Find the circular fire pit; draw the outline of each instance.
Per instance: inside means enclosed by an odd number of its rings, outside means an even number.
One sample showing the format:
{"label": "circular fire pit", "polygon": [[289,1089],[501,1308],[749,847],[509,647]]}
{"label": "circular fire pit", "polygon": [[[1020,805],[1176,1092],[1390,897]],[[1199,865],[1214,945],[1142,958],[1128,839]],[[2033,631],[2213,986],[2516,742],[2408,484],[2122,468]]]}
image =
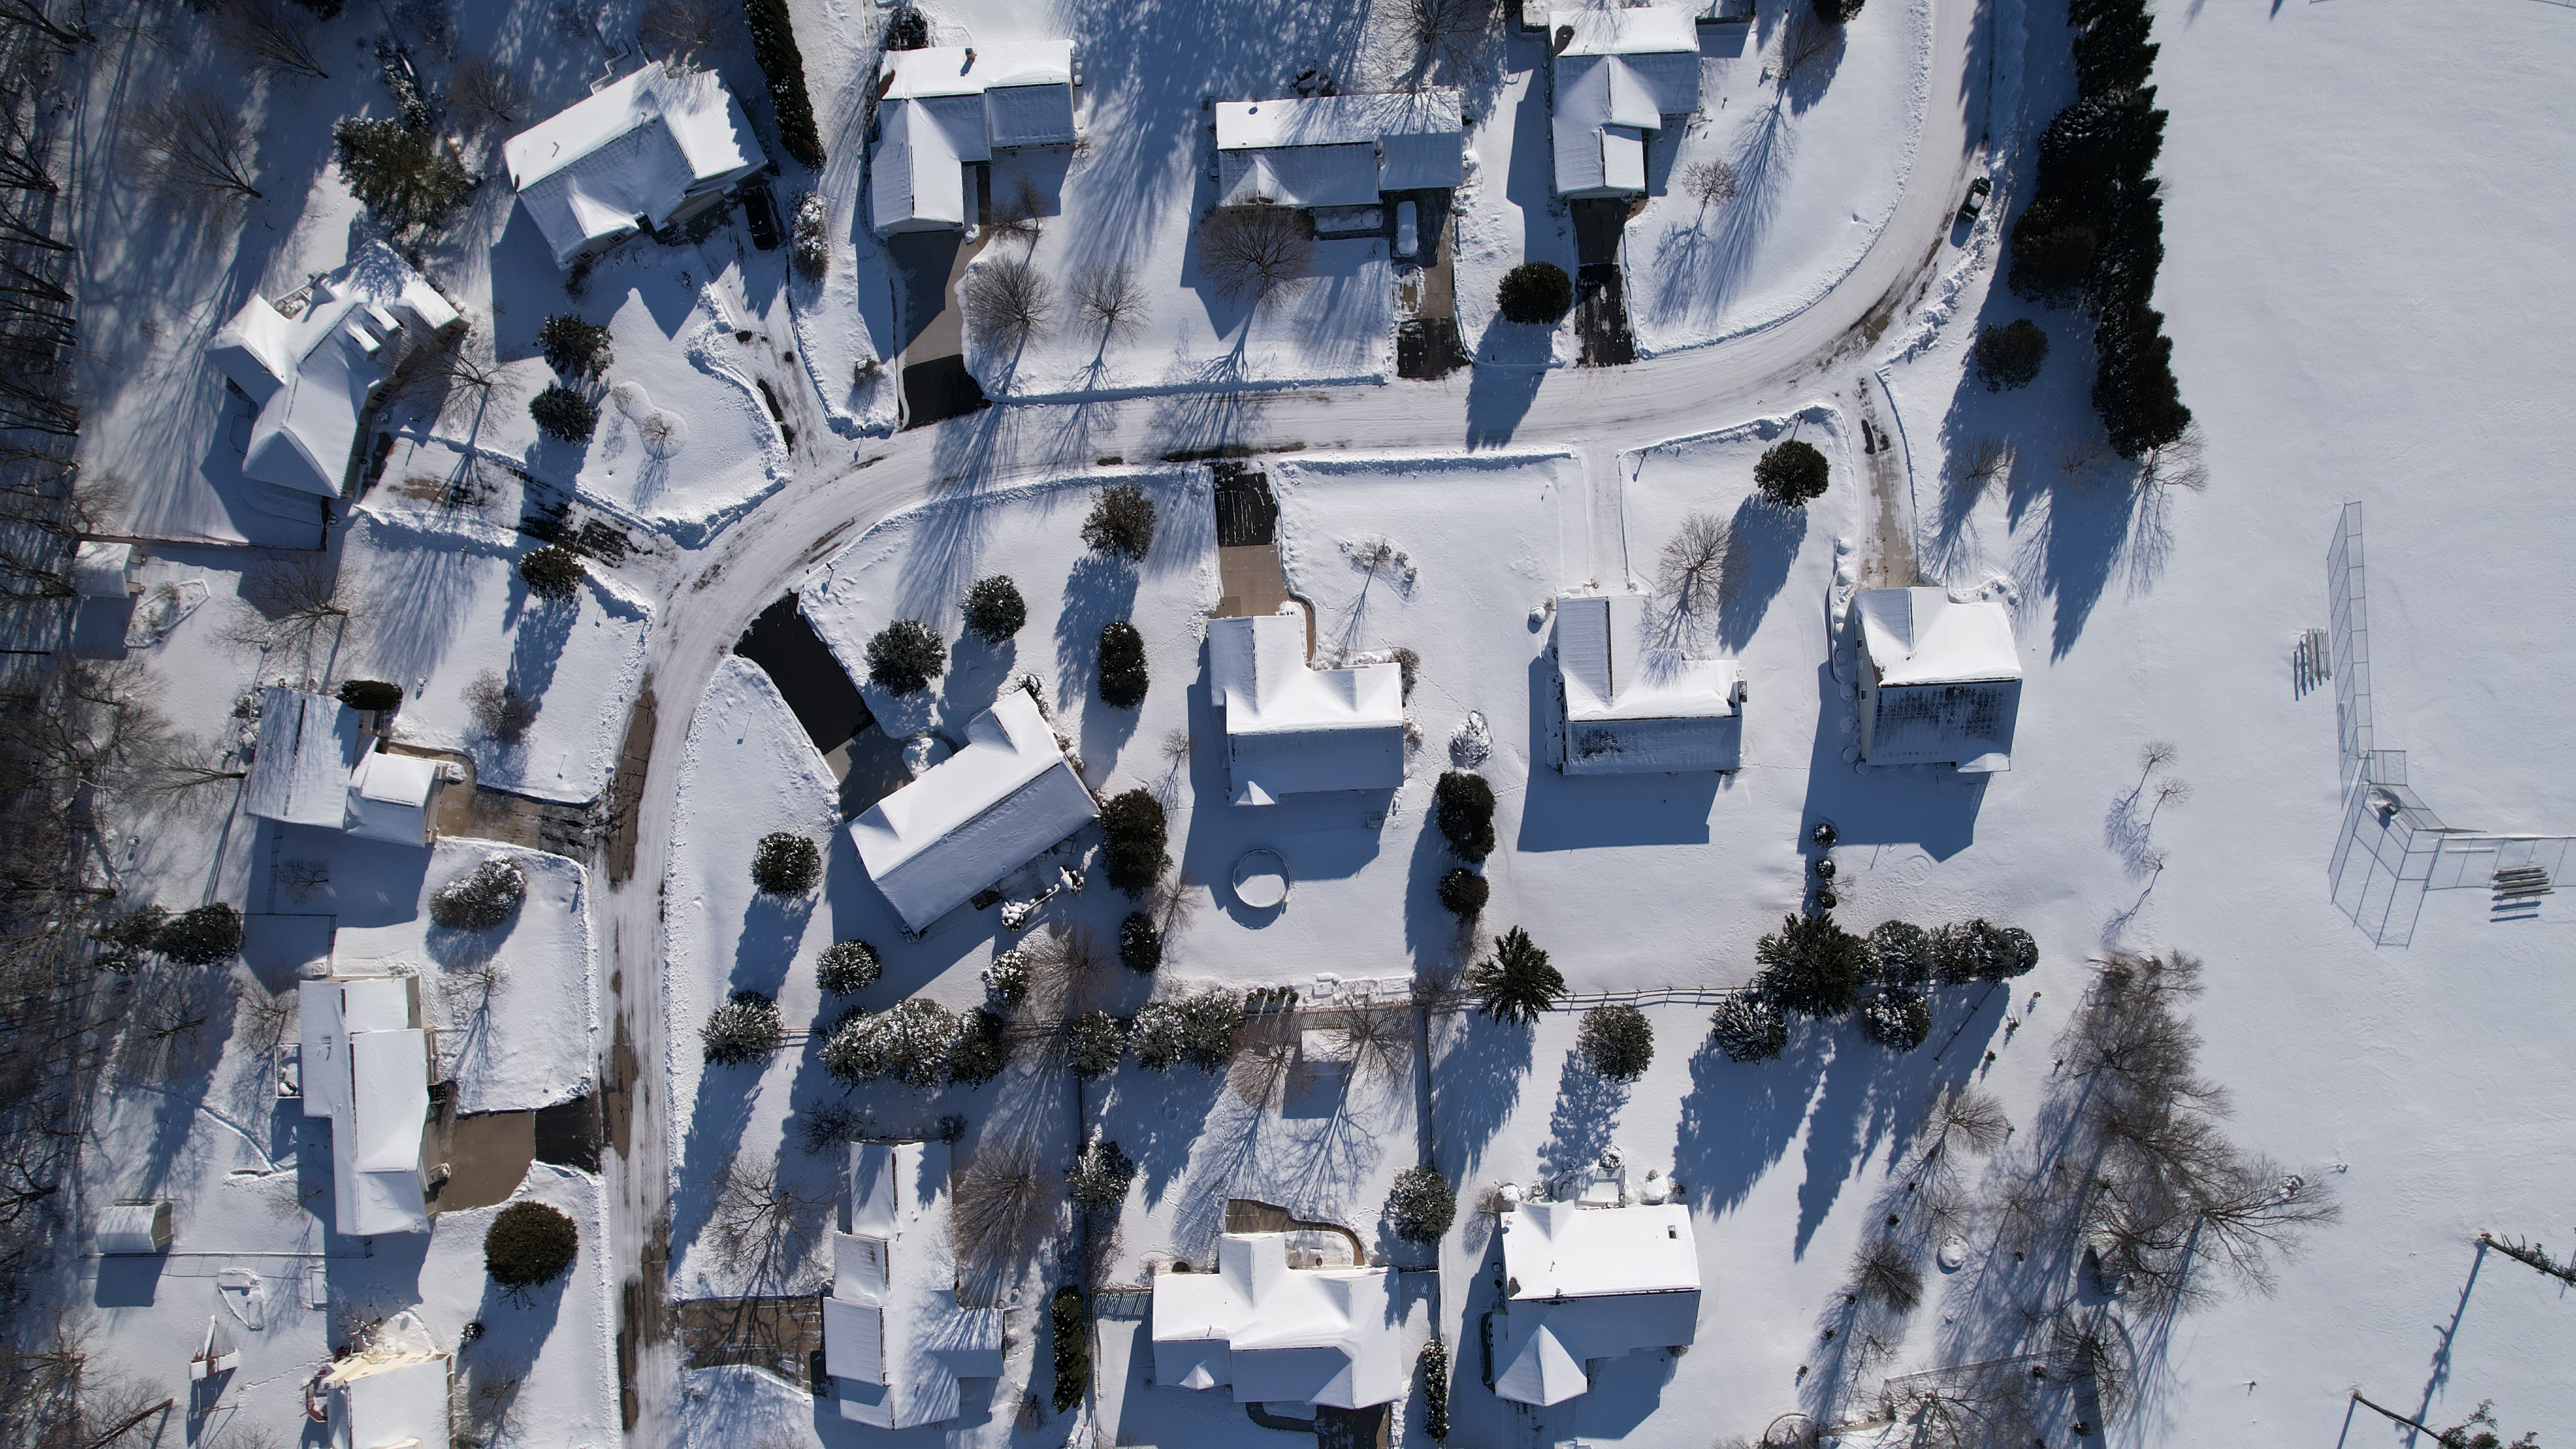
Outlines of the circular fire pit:
{"label": "circular fire pit", "polygon": [[1272,909],[1284,905],[1290,891],[1290,876],[1284,859],[1273,850],[1258,848],[1247,852],[1235,863],[1231,875],[1232,888],[1238,900],[1247,907],[1255,909]]}

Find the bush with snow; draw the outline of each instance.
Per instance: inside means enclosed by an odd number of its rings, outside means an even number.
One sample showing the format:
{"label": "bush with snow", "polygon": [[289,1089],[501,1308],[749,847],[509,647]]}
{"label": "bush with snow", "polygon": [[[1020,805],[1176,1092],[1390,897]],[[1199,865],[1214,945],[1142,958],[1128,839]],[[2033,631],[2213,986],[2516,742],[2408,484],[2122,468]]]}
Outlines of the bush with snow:
{"label": "bush with snow", "polygon": [[1495,796],[1490,784],[1479,775],[1454,769],[1443,774],[1435,786],[1435,823],[1453,851],[1470,862],[1481,862],[1491,853],[1497,841],[1493,823]]}
{"label": "bush with snow", "polygon": [[806,191],[799,194],[794,203],[792,226],[792,258],[799,273],[811,280],[820,280],[828,268],[831,257],[828,204],[820,192]]}
{"label": "bush with snow", "polygon": [[978,1007],[961,1017],[958,1038],[949,1053],[946,1065],[947,1079],[953,1084],[969,1087],[980,1086],[997,1076],[1009,1060],[1005,1018],[991,1009]]}
{"label": "bush with snow", "polygon": [[1163,942],[1161,932],[1150,915],[1140,911],[1130,913],[1122,922],[1119,934],[1119,959],[1124,966],[1139,973],[1150,973],[1158,968],[1163,959]]}
{"label": "bush with snow", "polygon": [[999,952],[980,975],[988,1003],[1003,1011],[1015,1008],[1026,998],[1030,984],[1030,964],[1024,951],[1014,948]]}
{"label": "bush with snow", "polygon": [[516,569],[532,595],[551,602],[566,602],[574,599],[581,584],[587,577],[586,567],[578,555],[559,545],[546,545],[521,556]]}
{"label": "bush with snow", "polygon": [[1562,268],[1546,262],[1527,262],[1513,268],[1505,274],[1498,287],[1497,301],[1500,312],[1507,321],[1535,325],[1554,325],[1574,304],[1572,281]]}
{"label": "bush with snow", "polygon": [[937,633],[920,621],[906,618],[893,621],[871,638],[865,649],[870,681],[893,694],[904,695],[926,688],[931,680],[945,672],[946,648]]}
{"label": "bush with snow", "polygon": [[1103,625],[1099,637],[1099,693],[1102,701],[1116,708],[1131,709],[1139,707],[1149,691],[1150,677],[1142,637],[1130,621],[1114,620]]}
{"label": "bush with snow", "polygon": [[548,1204],[524,1199],[503,1207],[487,1229],[484,1246],[488,1279],[521,1299],[530,1290],[564,1275],[576,1262],[579,1245],[578,1227],[570,1217]]}
{"label": "bush with snow", "polygon": [[1027,611],[1023,596],[1012,579],[1003,575],[992,575],[977,580],[970,585],[962,601],[962,610],[968,631],[989,644],[998,646],[1012,637],[1026,623]]}
{"label": "bush with snow", "polygon": [[612,335],[607,326],[591,323],[574,313],[551,314],[539,327],[536,340],[541,355],[552,369],[567,377],[603,375],[614,363]]}
{"label": "bush with snow", "polygon": [[1157,521],[1156,505],[1143,489],[1133,484],[1118,484],[1102,490],[1081,527],[1081,537],[1092,550],[1134,561],[1142,561],[1149,552]]}
{"label": "bush with snow", "polygon": [[1440,902],[1445,909],[1462,920],[1471,920],[1481,912],[1489,899],[1490,885],[1485,877],[1463,867],[1453,867],[1441,877],[1437,889]]}
{"label": "bush with snow", "polygon": [[1637,1006],[1622,1003],[1602,1006],[1585,1015],[1578,1030],[1578,1043],[1590,1067],[1598,1075],[1613,1082],[1631,1082],[1642,1076],[1652,1062],[1654,1045],[1651,1023]]}
{"label": "bush with snow", "polygon": [[2029,932],[2018,927],[1998,926],[1980,917],[1944,928],[1933,935],[1933,954],[1936,974],[1943,983],[1995,982],[2023,975],[2036,966],[2039,952]]}
{"label": "bush with snow", "polygon": [[1166,853],[1168,826],[1164,806],[1148,791],[1139,787],[1112,797],[1102,805],[1100,818],[1105,837],[1106,870],[1109,883],[1133,898],[1152,886],[1169,863]]}
{"label": "bush with snow", "polygon": [[751,876],[761,891],[768,894],[793,895],[811,891],[821,878],[822,863],[819,849],[811,839],[789,832],[771,832],[758,842],[751,865]]}
{"label": "bush with snow", "polygon": [[784,1040],[784,1023],[774,999],[752,990],[739,990],[711,1013],[701,1032],[704,1061],[719,1066],[739,1065],[762,1057],[775,1050]]}
{"label": "bush with snow", "polygon": [[1067,1065],[1079,1078],[1094,1080],[1106,1076],[1115,1070],[1126,1049],[1127,1037],[1125,1025],[1104,1011],[1095,1010],[1076,1018],[1067,1025]]}
{"label": "bush with snow", "polygon": [[1094,1136],[1081,1150],[1074,1169],[1066,1178],[1067,1195],[1076,1207],[1085,1210],[1113,1209],[1125,1200],[1136,1173],[1136,1165],[1115,1141]]}
{"label": "bush with snow", "polygon": [[1779,1007],[1756,992],[1747,992],[1731,998],[1716,1009],[1711,1018],[1711,1041],[1733,1062],[1752,1062],[1776,1059],[1783,1053],[1787,1040],[1786,1022]]}
{"label": "bush with snow", "polygon": [[1931,1015],[1927,999],[1916,991],[1890,991],[1874,997],[1861,1007],[1860,1021],[1863,1031],[1874,1042],[1900,1052],[1910,1051],[1922,1045],[1931,1028]]}
{"label": "bush with snow", "polygon": [[1159,1073],[1184,1064],[1212,1074],[1225,1068],[1244,1021],[1243,1001],[1232,992],[1214,989],[1193,995],[1150,1003],[1137,1014],[1129,1035],[1140,1065]]}
{"label": "bush with snow", "polygon": [[1396,1175],[1385,1208],[1396,1236],[1406,1242],[1427,1246],[1438,1244],[1455,1220],[1456,1191],[1435,1167],[1420,1164]]}
{"label": "bush with snow", "polygon": [[540,391],[529,403],[530,416],[545,436],[569,443],[587,442],[595,431],[598,414],[597,406],[583,394],[555,383]]}
{"label": "bush with snow", "polygon": [[878,980],[882,969],[878,955],[868,943],[854,939],[834,943],[822,952],[817,963],[817,981],[824,992],[838,996],[856,995]]}
{"label": "bush with snow", "polygon": [[1870,955],[1866,976],[1871,983],[1883,987],[1918,989],[1931,981],[1935,973],[1936,959],[1932,934],[1901,920],[1889,920],[1871,929],[1867,938]]}
{"label": "bush with snow", "polygon": [[472,869],[444,884],[432,897],[429,910],[434,925],[461,930],[488,930],[503,924],[523,904],[528,886],[522,868],[507,856],[487,856]]}
{"label": "bush with snow", "polygon": [[917,997],[904,1000],[889,1010],[875,1015],[853,1014],[836,1027],[821,1052],[824,1065],[835,1078],[847,1084],[889,1078],[915,1088],[936,1087],[949,1077],[949,1059],[964,1033],[964,1025],[955,1013],[935,1002]]}
{"label": "bush with snow", "polygon": [[2048,355],[2049,343],[2046,333],[2027,317],[1999,327],[1983,328],[1970,352],[1976,373],[1990,391],[2017,389],[2035,380]]}

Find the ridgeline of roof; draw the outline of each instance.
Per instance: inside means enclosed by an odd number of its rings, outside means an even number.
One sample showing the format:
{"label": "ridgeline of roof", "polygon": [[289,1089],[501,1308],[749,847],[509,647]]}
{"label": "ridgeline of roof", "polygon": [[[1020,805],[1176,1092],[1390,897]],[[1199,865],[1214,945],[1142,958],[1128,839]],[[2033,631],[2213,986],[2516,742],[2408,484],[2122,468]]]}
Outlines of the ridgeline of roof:
{"label": "ridgeline of roof", "polygon": [[640,215],[659,227],[691,194],[756,171],[765,162],[740,106],[713,72],[674,72],[655,61],[506,141],[503,158],[517,192],[561,265],[567,265],[592,241],[630,229]]}
{"label": "ridgeline of roof", "polygon": [[1418,92],[1220,102],[1215,106],[1218,149],[1225,150],[1374,143],[1385,137],[1403,135],[1459,135],[1463,130],[1460,91],[1452,87]]}
{"label": "ridgeline of roof", "polygon": [[968,726],[967,745],[851,822],[850,832],[866,870],[912,930],[923,930],[941,915],[1097,817],[1097,803],[1073,771],[1031,694],[1010,688]]}
{"label": "ridgeline of roof", "polygon": [[1996,601],[1953,602],[1942,588],[1918,587],[1861,591],[1853,598],[1864,645],[1880,685],[1897,686],[2018,680],[2023,677],[2007,608]]}
{"label": "ridgeline of roof", "polygon": [[1221,204],[1273,203],[1298,207],[1368,204],[1390,190],[1455,188],[1462,177],[1463,125],[1459,91],[1446,87],[1424,92],[1222,102],[1216,105]]}
{"label": "ridgeline of roof", "polygon": [[1073,76],[1073,43],[1068,39],[991,43],[968,47],[938,47],[884,52],[880,66],[879,101],[939,96],[979,95],[996,88],[1071,84]]}
{"label": "ridgeline of roof", "polygon": [[1555,648],[1566,708],[1565,771],[1570,774],[1651,773],[1736,769],[1742,761],[1742,723],[1735,699],[1741,672],[1734,660],[1699,659],[1650,643],[1647,596],[1633,594],[1559,596],[1556,607]]}

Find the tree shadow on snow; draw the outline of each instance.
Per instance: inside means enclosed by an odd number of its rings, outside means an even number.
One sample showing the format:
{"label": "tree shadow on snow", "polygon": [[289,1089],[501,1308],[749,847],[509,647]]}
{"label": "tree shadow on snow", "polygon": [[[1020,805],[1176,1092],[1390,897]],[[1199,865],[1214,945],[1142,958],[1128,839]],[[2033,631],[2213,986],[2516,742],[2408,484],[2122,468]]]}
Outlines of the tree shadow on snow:
{"label": "tree shadow on snow", "polygon": [[1479,1014],[1456,1011],[1435,1014],[1431,1031],[1433,1059],[1432,1123],[1435,1164],[1454,1181],[1464,1181],[1479,1169],[1485,1147],[1514,1109],[1532,1062],[1531,1029],[1497,1023]]}

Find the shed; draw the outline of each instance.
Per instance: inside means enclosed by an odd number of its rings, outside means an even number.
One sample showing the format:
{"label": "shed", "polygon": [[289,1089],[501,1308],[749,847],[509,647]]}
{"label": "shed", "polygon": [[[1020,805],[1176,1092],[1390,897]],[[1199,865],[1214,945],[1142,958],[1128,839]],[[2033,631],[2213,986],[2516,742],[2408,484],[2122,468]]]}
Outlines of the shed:
{"label": "shed", "polygon": [[1964,774],[2008,771],[2023,675],[2007,608],[1992,600],[1956,601],[1940,588],[1918,587],[1860,591],[1852,602],[1863,655],[1860,682],[1861,756],[1871,764],[1951,764]]}
{"label": "shed", "polygon": [[760,170],[767,161],[738,102],[712,71],[676,70],[654,61],[508,140],[502,153],[514,187],[560,267],[569,267],[644,229],[657,230],[711,202],[730,186]]}
{"label": "shed", "polygon": [[1294,604],[1281,614],[1210,620],[1208,642],[1212,701],[1223,711],[1231,803],[1241,806],[1272,804],[1288,793],[1399,788],[1404,780],[1404,716],[1401,666],[1389,662],[1318,671],[1306,663],[1306,623]]}
{"label": "shed", "polygon": [[1560,769],[1569,775],[1729,771],[1740,768],[1742,751],[1742,679],[1736,661],[1696,658],[1653,642],[1649,597],[1637,594],[1561,595],[1556,602],[1554,643],[1565,728]]}
{"label": "shed", "polygon": [[863,865],[911,930],[917,933],[985,887],[1090,823],[1099,814],[1096,801],[1077,775],[1030,691],[1011,687],[968,725],[966,745],[860,815],[849,828]]}
{"label": "shed", "polygon": [[380,1326],[367,1346],[336,1362],[321,1379],[330,1449],[449,1449],[451,1357],[437,1350],[424,1324],[407,1310]]}
{"label": "shed", "polygon": [[441,766],[432,759],[379,752],[363,754],[348,781],[346,797],[346,830],[353,836],[404,845],[423,846],[435,839],[435,819],[444,782]]}
{"label": "shed", "polygon": [[132,591],[129,579],[133,550],[131,544],[94,541],[80,543],[74,562],[73,581],[77,593],[84,598],[127,598]]}
{"label": "shed", "polygon": [[263,692],[254,756],[244,786],[244,809],[250,815],[279,822],[339,829],[344,825],[350,777],[361,750],[358,716],[337,700],[273,685]]}
{"label": "shed", "polygon": [[101,1212],[95,1234],[97,1252],[106,1255],[148,1255],[166,1251],[173,1238],[173,1204],[167,1200],[115,1203]]}

